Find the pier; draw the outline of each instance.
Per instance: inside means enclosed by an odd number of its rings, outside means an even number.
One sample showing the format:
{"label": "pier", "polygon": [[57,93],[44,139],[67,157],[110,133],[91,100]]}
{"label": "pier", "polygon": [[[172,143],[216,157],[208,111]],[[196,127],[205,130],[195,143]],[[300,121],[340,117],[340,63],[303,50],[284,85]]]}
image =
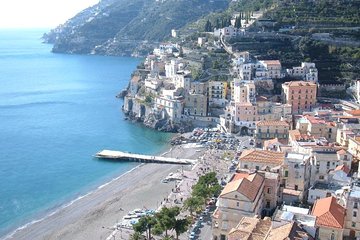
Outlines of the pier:
{"label": "pier", "polygon": [[196,160],[190,159],[185,159],[157,156],[147,155],[137,154],[119,151],[106,150],[102,150],[95,155],[96,158],[103,159],[117,159],[127,161],[131,161],[147,163],[161,163],[174,164],[178,164],[187,165],[196,163]]}

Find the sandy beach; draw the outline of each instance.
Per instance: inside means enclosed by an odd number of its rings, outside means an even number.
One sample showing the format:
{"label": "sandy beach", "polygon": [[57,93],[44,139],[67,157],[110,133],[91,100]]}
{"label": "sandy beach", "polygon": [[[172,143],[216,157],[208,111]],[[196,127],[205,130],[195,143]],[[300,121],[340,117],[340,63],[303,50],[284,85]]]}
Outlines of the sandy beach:
{"label": "sandy beach", "polygon": [[[182,167],[180,165],[160,164],[143,164],[132,171],[127,173],[101,188],[96,190],[70,205],[60,210],[53,215],[47,217],[43,220],[18,231],[10,237],[5,239],[29,240],[48,239],[76,239],[81,240],[98,239],[105,239],[111,235],[112,230],[109,229],[122,219],[122,217],[135,208],[141,208],[156,209],[164,198],[166,198],[174,187],[174,183],[163,183],[160,181],[171,172],[175,172]],[[163,156],[197,159],[204,151],[196,148],[184,148],[181,146],[177,146],[167,153]],[[184,168],[190,168],[190,166]]]}

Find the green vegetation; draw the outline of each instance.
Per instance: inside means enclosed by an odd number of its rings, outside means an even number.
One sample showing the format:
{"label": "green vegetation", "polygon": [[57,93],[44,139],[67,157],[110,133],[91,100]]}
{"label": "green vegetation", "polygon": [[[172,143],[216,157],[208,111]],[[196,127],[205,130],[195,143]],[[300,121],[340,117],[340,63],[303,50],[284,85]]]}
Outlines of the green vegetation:
{"label": "green vegetation", "polygon": [[188,218],[177,218],[180,213],[180,207],[170,207],[172,208],[163,207],[160,212],[156,213],[154,217],[147,216],[141,217],[138,223],[134,224],[133,228],[137,236],[142,234],[146,231],[146,239],[151,239],[151,233],[156,235],[160,235],[165,232],[165,239],[173,239],[168,234],[168,230],[174,230],[176,234],[175,239],[179,239],[178,238],[180,234],[186,232],[191,222]]}

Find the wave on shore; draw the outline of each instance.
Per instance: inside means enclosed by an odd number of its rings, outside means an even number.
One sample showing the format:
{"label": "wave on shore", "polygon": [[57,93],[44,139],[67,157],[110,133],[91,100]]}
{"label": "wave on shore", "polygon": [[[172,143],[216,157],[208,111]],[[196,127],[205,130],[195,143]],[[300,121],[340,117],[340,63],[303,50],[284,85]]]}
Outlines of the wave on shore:
{"label": "wave on shore", "polygon": [[[62,205],[43,217],[38,219],[36,219],[20,227],[19,227],[4,237],[3,240],[10,239],[18,232],[31,226],[35,224],[43,221],[59,212],[64,209],[72,205],[76,202],[107,186],[114,182],[118,180],[122,177],[130,173],[135,170],[144,165],[144,163],[142,163],[135,167],[118,176],[103,184],[99,186],[95,189],[83,195],[82,195],[71,201]],[[169,153],[172,150],[170,149]]]}

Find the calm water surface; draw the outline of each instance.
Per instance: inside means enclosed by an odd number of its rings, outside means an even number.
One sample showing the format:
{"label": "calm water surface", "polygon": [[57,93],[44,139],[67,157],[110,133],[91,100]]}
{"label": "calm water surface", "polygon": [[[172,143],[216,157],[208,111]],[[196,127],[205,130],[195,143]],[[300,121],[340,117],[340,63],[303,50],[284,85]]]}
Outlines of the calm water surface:
{"label": "calm water surface", "polygon": [[140,60],[132,58],[51,54],[51,45],[42,44],[40,38],[44,30],[0,30],[0,236],[21,225],[94,188],[116,176],[127,171],[136,166],[136,163],[116,163],[96,160],[92,156],[98,151],[104,149],[114,149],[145,153],[158,153],[164,150],[170,135],[153,131],[123,120],[124,116],[121,111],[122,101],[114,97],[122,89],[126,87],[131,73]]}

